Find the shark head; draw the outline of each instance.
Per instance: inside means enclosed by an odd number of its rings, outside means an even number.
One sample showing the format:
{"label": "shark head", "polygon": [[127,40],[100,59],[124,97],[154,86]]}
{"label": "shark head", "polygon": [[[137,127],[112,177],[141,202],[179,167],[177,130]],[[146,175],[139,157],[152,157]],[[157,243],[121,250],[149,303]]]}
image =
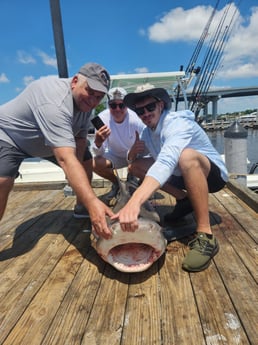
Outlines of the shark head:
{"label": "shark head", "polygon": [[[139,216],[138,223],[138,229],[134,232],[126,232],[122,230],[119,221],[109,223],[109,226],[112,232],[112,239],[96,238],[95,246],[97,253],[101,256],[103,260],[107,262],[120,271],[129,273],[145,271],[157,260],[162,256],[166,249],[167,241],[164,236],[162,229],[158,223],[160,222],[160,218],[158,214],[151,205],[148,201],[142,205]],[[114,213],[118,212],[128,201],[131,196],[128,190],[127,184],[119,179],[117,171],[114,168],[114,174],[116,175],[119,186],[119,191],[116,204],[113,209]]]}
{"label": "shark head", "polygon": [[139,218],[138,223],[139,224],[138,229],[134,232],[123,232],[118,221],[110,225],[113,234],[111,239],[107,240],[99,237],[96,242],[96,250],[103,260],[107,262],[119,271],[130,273],[141,272],[146,270],[156,261],[162,256],[166,249],[167,241],[163,235],[161,226],[154,221],[143,218]]}

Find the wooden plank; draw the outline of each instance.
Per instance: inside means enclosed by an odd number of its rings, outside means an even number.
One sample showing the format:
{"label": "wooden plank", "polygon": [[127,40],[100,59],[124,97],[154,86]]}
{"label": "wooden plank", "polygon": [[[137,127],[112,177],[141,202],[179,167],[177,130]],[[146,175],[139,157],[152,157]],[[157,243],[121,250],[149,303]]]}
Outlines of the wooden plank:
{"label": "wooden plank", "polygon": [[[13,243],[0,252],[0,260],[2,269],[7,265],[11,263],[12,259],[23,254],[28,251],[43,237],[47,230],[49,225],[51,226],[51,223],[55,224],[56,219],[63,211],[48,211],[42,214],[38,214],[38,208],[34,209],[34,213],[30,214],[30,218],[25,218],[23,222],[16,228],[16,221],[13,229],[12,227],[9,232],[9,233],[13,234],[9,240]],[[70,209],[71,207],[71,200],[62,198],[63,202],[63,207]],[[68,211],[66,216],[71,217],[71,212]]]}
{"label": "wooden plank", "polygon": [[158,267],[158,263],[155,263],[146,271],[136,274],[130,276],[130,283],[125,315],[125,321],[123,331],[121,344],[125,345],[129,343],[135,345],[140,344],[144,345],[155,344],[161,344],[162,340],[161,326],[160,301],[159,289],[160,281],[159,277],[157,273]]}
{"label": "wooden plank", "polygon": [[232,302],[238,313],[238,316],[245,330],[251,345],[255,344],[258,338],[257,326],[258,314],[258,305],[257,292],[258,294],[257,284],[235,251],[220,231],[218,231],[217,236],[220,242],[221,251],[222,255],[217,255],[214,259]]}
{"label": "wooden plank", "polygon": [[190,275],[199,315],[203,330],[206,343],[209,344],[232,344],[250,345],[250,343],[244,329],[238,316],[237,311],[231,301],[226,289],[214,264],[211,264],[209,268],[205,271]]}
{"label": "wooden plank", "polygon": [[[254,232],[257,232],[258,223],[258,219],[253,218],[253,216],[248,213],[247,209],[243,209],[242,206],[234,202],[234,205],[232,205],[228,197],[222,196],[218,194],[215,196],[218,198],[217,202],[214,195],[212,203],[216,208],[220,214],[223,222],[219,225],[225,236],[252,275],[254,279],[258,282],[258,273],[257,269],[258,263],[257,242],[252,238],[256,237]],[[224,200],[226,209],[221,205]],[[254,236],[250,237],[249,233],[253,234]]]}
{"label": "wooden plank", "polygon": [[17,193],[12,192],[10,195],[4,215],[1,221],[1,232],[0,236],[5,233],[6,229],[8,230],[12,227],[11,225],[17,218],[17,223],[24,215],[24,205],[29,204],[33,205],[33,197],[37,199],[38,194],[37,192]]}
{"label": "wooden plank", "polygon": [[[64,213],[64,211],[57,211],[51,214],[47,214],[39,219],[38,223],[31,228],[28,235],[32,237],[32,248],[30,243],[26,251],[26,238],[25,234],[18,240],[17,249],[19,251],[19,247],[24,241],[23,254],[20,258],[16,252],[12,253],[13,257],[12,265],[7,266],[7,270],[2,269],[4,262],[1,262],[0,271],[1,287],[0,285],[1,321],[0,343],[6,336],[17,321],[49,275],[56,265],[58,261],[62,256],[72,240],[76,236],[76,232],[81,226],[81,222],[75,222],[71,217],[71,212]],[[70,207],[71,200],[67,200],[67,206]],[[69,226],[70,221],[72,226],[72,232]]]}
{"label": "wooden plank", "polygon": [[231,214],[234,218],[234,219],[244,227],[246,232],[252,237],[254,241],[258,242],[258,230],[257,232],[258,224],[258,214],[250,208],[240,199],[229,190],[224,188],[223,192],[213,194],[218,201],[217,206],[219,208],[219,204],[223,205],[230,215]]}
{"label": "wooden plank", "polygon": [[[46,212],[56,207],[64,197],[60,191],[52,191],[44,192],[34,191],[28,194],[28,192],[20,193],[23,197],[22,199],[20,198],[12,200],[8,205],[6,214],[1,222],[0,249],[1,250],[10,244],[13,236],[18,236],[22,234],[27,228],[37,221],[37,218],[35,218],[40,212],[45,211]],[[22,226],[25,222],[26,227]],[[27,222],[30,217],[31,221]]]}
{"label": "wooden plank", "polygon": [[258,194],[255,193],[247,187],[242,185],[236,181],[232,178],[230,178],[227,184],[228,188],[237,196],[241,199],[248,205],[256,212],[258,212]]}
{"label": "wooden plank", "polygon": [[[94,308],[94,303],[99,290],[100,283],[102,279],[102,276],[99,271],[103,272],[105,264],[99,257],[91,247],[89,247],[84,255],[81,265],[64,298],[44,338],[44,345],[80,344],[84,334],[87,323],[91,314],[95,315],[96,320],[99,316]],[[84,251],[86,251],[85,242],[84,247]],[[89,241],[88,239],[87,245],[89,245]]]}
{"label": "wooden plank", "polygon": [[[258,314],[257,283],[254,278],[257,276],[257,250],[250,250],[253,248],[245,242],[254,243],[250,236],[244,234],[243,228],[225,209],[225,208],[218,203],[216,207],[222,218],[222,223],[218,225],[219,228],[215,234],[219,241],[220,245],[220,252],[214,259],[224,284],[229,294],[233,304],[238,313],[238,317],[239,317],[248,337],[250,344],[255,344],[258,338],[257,327]],[[230,204],[227,199],[226,205]],[[240,233],[242,237],[239,238]],[[248,253],[252,251],[251,255]]]}
{"label": "wooden plank", "polygon": [[181,266],[184,255],[185,244],[176,241],[169,244],[164,265],[160,271],[160,293],[162,332],[162,344],[167,345],[181,344],[188,345],[203,344],[203,334],[198,313],[195,302],[195,298],[192,289],[188,273],[182,270]]}
{"label": "wooden plank", "polygon": [[81,253],[72,245],[70,245],[42,286],[40,289],[31,301],[6,339],[3,345],[12,345],[15,343],[20,345],[35,344],[41,344],[47,331],[50,326],[61,303],[71,283],[74,278],[83,259]]}
{"label": "wooden plank", "polygon": [[109,265],[105,265],[105,268],[99,288],[98,293],[92,306],[88,321],[84,331],[84,335],[80,344],[83,345],[119,345],[121,336],[123,329],[125,308],[127,301],[127,293],[128,289],[129,275],[125,273],[119,272]]}
{"label": "wooden plank", "polygon": [[[100,259],[91,245],[89,234],[81,231],[90,228],[90,221],[72,219],[72,210],[75,197],[64,197],[62,191],[19,192],[10,196],[10,204],[19,207],[18,215],[11,218],[12,207],[5,213],[10,223],[3,223],[7,235],[13,236],[18,233],[13,244],[5,247],[9,252],[0,252],[0,344],[61,345],[106,345],[147,345],[151,344],[164,345],[228,344],[237,345],[255,345],[258,338],[256,322],[258,318],[257,283],[257,214],[248,207],[226,188],[210,197],[210,206],[214,232],[219,241],[221,249],[208,269],[202,272],[190,274],[182,270],[181,263],[187,248],[189,238],[169,243],[165,257],[153,265],[147,272],[131,275],[119,272]],[[164,192],[164,199],[156,198],[153,202],[161,214],[172,211],[175,200]],[[108,190],[99,188],[95,191],[99,196]],[[28,215],[23,219],[19,217],[23,214]]]}

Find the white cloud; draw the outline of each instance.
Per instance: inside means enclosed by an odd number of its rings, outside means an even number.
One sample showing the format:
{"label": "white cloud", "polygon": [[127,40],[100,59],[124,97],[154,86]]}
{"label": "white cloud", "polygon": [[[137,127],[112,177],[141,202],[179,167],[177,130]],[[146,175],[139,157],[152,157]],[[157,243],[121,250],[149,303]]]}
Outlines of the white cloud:
{"label": "white cloud", "polygon": [[212,6],[198,6],[189,10],[185,10],[181,7],[173,9],[162,17],[159,22],[154,24],[148,28],[148,34],[150,40],[162,43],[170,41],[191,41],[195,40],[199,38],[207,22],[207,19],[210,15],[212,11]]}
{"label": "white cloud", "polygon": [[241,78],[258,77],[258,63],[257,59],[258,53],[258,46],[256,43],[258,40],[258,7],[253,7],[251,10],[252,12],[250,17],[246,23],[243,18],[235,25],[234,29],[225,49],[221,70],[218,76],[222,76],[225,78]]}
{"label": "white cloud", "polygon": [[135,68],[135,72],[138,73],[148,73],[149,71],[147,67],[137,67],[139,68]]}
{"label": "white cloud", "polygon": [[[41,59],[41,60],[44,65],[51,66],[55,68],[57,68],[57,61],[55,57],[52,57],[46,53],[40,50],[37,50],[36,53]],[[22,50],[18,50],[20,51],[17,51],[18,61],[23,64],[36,64],[36,59],[30,54]]]}
{"label": "white cloud", "polygon": [[29,84],[34,80],[36,79],[32,76],[26,76],[24,77],[23,78],[24,85],[28,86],[27,85]]}
{"label": "white cloud", "polygon": [[141,36],[145,36],[146,35],[146,31],[144,29],[140,29],[139,32],[140,37]]}
{"label": "white cloud", "polygon": [[[235,22],[233,29],[225,46],[223,54],[223,60],[221,61],[220,68],[217,72],[216,78],[222,78],[226,79],[258,77],[258,63],[257,59],[258,53],[258,46],[256,43],[258,40],[258,7],[253,7],[250,9],[251,13],[250,17],[246,18],[241,17],[239,12],[234,3],[231,4],[216,12],[207,37],[207,45],[214,34],[223,15],[227,12],[227,16],[223,26],[226,30],[227,26],[232,17]],[[150,40],[160,43],[184,41],[189,42],[198,41],[203,31],[212,12],[212,7],[208,6],[197,6],[193,8],[186,10],[180,7],[173,9],[167,13],[157,22],[148,28],[148,36]]]}
{"label": "white cloud", "polygon": [[17,51],[17,53],[18,61],[23,64],[36,64],[36,60],[29,54],[22,50],[21,50]]}
{"label": "white cloud", "polygon": [[0,83],[9,83],[10,82],[5,73],[1,73],[0,76]]}
{"label": "white cloud", "polygon": [[40,50],[38,50],[37,54],[41,59],[43,64],[48,65],[46,66],[51,66],[55,68],[57,68],[57,62],[56,58],[54,58],[50,56],[44,52]]}

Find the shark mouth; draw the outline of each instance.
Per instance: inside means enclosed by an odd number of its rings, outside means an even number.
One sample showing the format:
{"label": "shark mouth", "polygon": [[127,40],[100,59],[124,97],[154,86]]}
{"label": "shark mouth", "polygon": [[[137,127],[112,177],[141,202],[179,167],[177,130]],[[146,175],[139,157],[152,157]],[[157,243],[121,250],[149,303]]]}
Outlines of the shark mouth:
{"label": "shark mouth", "polygon": [[162,256],[166,248],[167,242],[162,233],[161,228],[156,222],[141,217],[138,221],[139,225],[137,230],[134,232],[126,232],[122,231],[119,222],[115,222],[110,226],[113,233],[112,239],[106,240],[98,237],[96,244],[96,250],[103,260],[112,265],[113,267],[122,272],[132,273],[145,271],[157,260]]}

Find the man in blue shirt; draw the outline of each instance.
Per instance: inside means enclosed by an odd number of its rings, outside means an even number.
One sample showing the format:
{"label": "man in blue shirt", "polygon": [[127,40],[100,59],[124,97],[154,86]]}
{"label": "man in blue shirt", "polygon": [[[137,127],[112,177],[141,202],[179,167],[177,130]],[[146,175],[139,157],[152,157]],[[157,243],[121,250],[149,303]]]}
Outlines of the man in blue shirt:
{"label": "man in blue shirt", "polygon": [[[138,226],[138,217],[141,206],[157,189],[161,188],[172,195],[177,199],[177,203],[172,213],[165,216],[165,220],[174,221],[194,210],[197,226],[197,237],[189,243],[190,250],[184,259],[182,266],[186,271],[200,271],[208,267],[212,258],[219,250],[218,242],[212,232],[209,218],[208,195],[223,188],[227,180],[227,171],[219,154],[212,145],[207,135],[197,123],[192,112],[188,110],[175,112],[171,111],[171,99],[164,88],[154,88],[151,84],[139,87],[134,93],[129,93],[124,100],[125,104],[136,112],[146,126],[140,138],[134,143],[136,150],[132,147],[128,159],[132,162],[130,169],[133,174],[143,180],[142,183],[125,206],[114,218],[119,218],[123,231],[134,231]],[[139,158],[139,146],[141,146],[143,155],[150,154],[152,158]]]}

